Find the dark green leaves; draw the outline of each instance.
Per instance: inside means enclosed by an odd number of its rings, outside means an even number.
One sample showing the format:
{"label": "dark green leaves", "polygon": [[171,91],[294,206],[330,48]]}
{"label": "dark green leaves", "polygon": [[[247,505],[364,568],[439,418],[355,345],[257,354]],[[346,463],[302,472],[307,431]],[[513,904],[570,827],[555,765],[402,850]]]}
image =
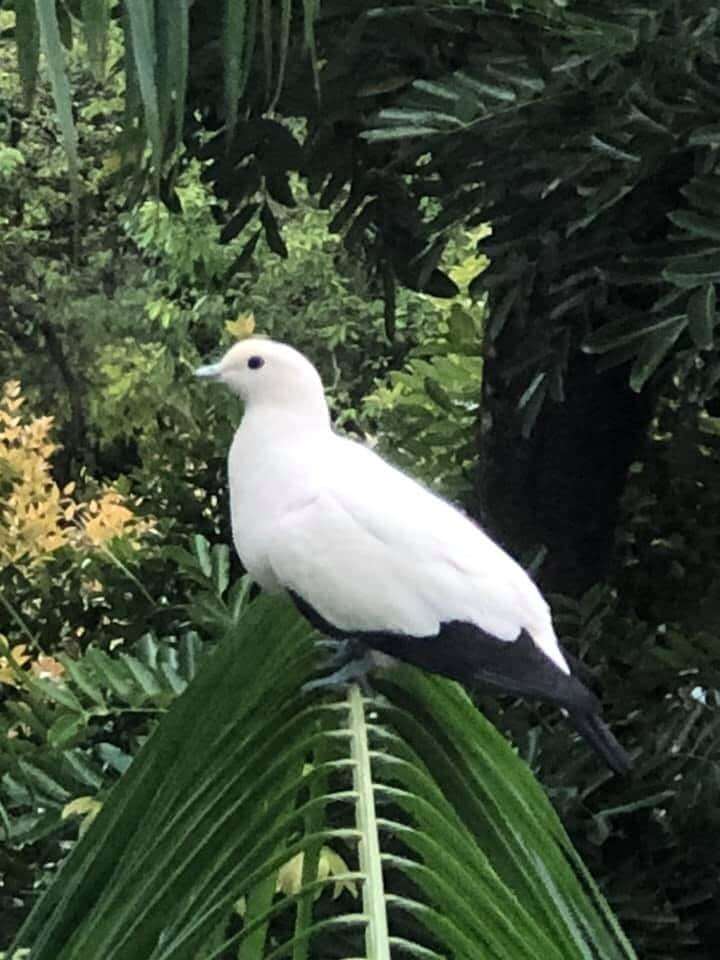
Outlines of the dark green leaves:
{"label": "dark green leaves", "polygon": [[[122,7],[127,25],[126,140],[138,165],[144,167],[143,138],[149,139],[156,176],[179,145],[185,124],[185,86],[191,65],[198,118],[216,118],[223,131],[223,160],[207,172],[222,199],[229,199],[228,241],[244,227],[246,211],[263,209],[261,226],[270,248],[284,256],[280,222],[266,201],[290,207],[294,201],[289,172],[301,169],[326,206],[337,204],[332,228],[347,230],[348,246],[368,257],[377,276],[380,259],[391,251],[393,277],[400,283],[443,296],[454,292],[445,276],[416,268],[418,251],[441,249],[454,224],[493,222],[492,267],[472,287],[474,295],[492,284],[498,317],[490,317],[491,338],[501,346],[498,363],[516,368],[529,340],[556,344],[570,331],[573,351],[587,340],[592,351],[618,317],[632,315],[638,289],[654,288],[639,308],[650,310],[673,286],[691,295],[720,279],[720,179],[717,168],[718,22],[699,0],[685,0],[679,10],[668,0],[648,8],[615,4],[602,17],[550,0],[516,5],[510,21],[485,5],[447,5],[438,10],[410,4],[358,10],[303,0],[301,16],[294,17],[291,1],[229,0],[175,4],[169,0],[131,0]],[[106,0],[78,0],[68,18],[64,4],[37,3],[57,37],[48,63],[71,167],[78,165],[59,35],[80,19],[94,68],[100,70],[110,5]],[[20,63],[26,98],[33,88],[37,51],[31,3],[16,3]],[[263,121],[287,130],[286,117],[302,118],[308,136],[298,152],[274,136],[271,150],[255,134]],[[709,352],[708,320],[701,331],[695,300],[690,344]],[[646,336],[633,334],[617,349],[635,357]],[[317,110],[321,64],[329,83],[323,111]],[[245,240],[243,270],[254,252],[257,233]],[[541,368],[536,366],[518,386],[515,402]],[[669,360],[689,342],[682,333],[667,354]],[[455,49],[450,70],[446,50]],[[188,10],[194,27],[190,46]],[[567,290],[550,292],[560,282]]]}
{"label": "dark green leaves", "polygon": [[39,31],[34,0],[16,0],[15,8],[18,67],[21,79],[26,109],[31,109],[36,87],[40,45],[39,38]]}
{"label": "dark green leaves", "polygon": [[290,37],[290,32],[292,12],[292,0],[282,0],[281,17],[281,29],[279,41],[280,46],[279,61],[275,91],[269,108],[269,112],[273,113],[281,94],[284,81]]}
{"label": "dark green leaves", "polygon": [[303,0],[304,22],[304,45],[306,53],[310,56],[315,92],[318,101],[320,97],[319,65],[316,45],[315,22],[318,16],[320,7],[319,0]]}
{"label": "dark green leaves", "polygon": [[716,317],[716,291],[713,284],[707,284],[692,293],[688,302],[688,314],[689,332],[698,349],[705,350],[712,348],[713,344],[713,334]]}
{"label": "dark green leaves", "polygon": [[658,329],[646,336],[638,353],[630,374],[630,384],[633,390],[639,392],[663,362],[684,330],[687,324],[686,317],[681,317],[664,327]]}
{"label": "dark green leaves", "polygon": [[288,253],[287,248],[280,232],[279,226],[276,218],[268,204],[264,204],[260,213],[260,219],[265,231],[265,237],[269,247],[275,253],[287,259]]}
{"label": "dark green leaves", "polygon": [[472,349],[477,344],[478,332],[473,316],[459,304],[455,303],[451,309],[448,318],[449,336],[451,344],[461,352]]}
{"label": "dark green leaves", "polygon": [[151,0],[127,0],[127,8],[132,39],[132,48],[144,113],[146,128],[151,143],[156,175],[159,178],[163,143],[163,131],[161,126],[155,70],[156,59],[154,6]]}
{"label": "dark green leaves", "polygon": [[[402,943],[413,956],[474,956],[479,943],[494,956],[565,960],[591,955],[606,960],[631,960],[634,955],[568,841],[548,801],[524,765],[454,684],[404,668],[378,679],[384,696],[365,699],[357,689],[303,697],[301,684],[312,676],[316,659],[311,634],[290,605],[256,600],[160,723],[72,853],[55,885],[45,894],[21,932],[18,943],[32,945],[34,960],[73,960],[95,955],[110,960],[195,960],[202,948],[207,960],[231,949],[247,960],[276,953],[295,957],[326,956],[342,930],[348,955],[388,959]],[[295,886],[274,896],[280,870],[300,854],[308,858]],[[334,873],[324,880],[315,874],[320,850],[334,858]],[[66,799],[67,793],[34,770],[38,786]],[[342,880],[348,889],[334,901],[327,888]],[[58,727],[53,735],[62,738],[70,732]]]}
{"label": "dark green leaves", "polygon": [[82,24],[91,64],[96,79],[101,80],[104,75],[110,17],[110,0],[82,0],[81,8]]}
{"label": "dark green leaves", "polygon": [[664,278],[677,286],[691,288],[708,281],[720,282],[720,245],[710,251],[702,254],[692,254],[675,258],[671,261],[663,272]]}
{"label": "dark green leaves", "polygon": [[[79,166],[76,131],[73,119],[71,97],[56,8],[55,0],[36,0],[36,9],[39,26],[40,38],[52,87],[58,121],[68,161],[72,194],[76,204],[78,200],[78,188]],[[25,43],[29,42],[30,50],[26,47],[23,56],[31,57],[34,38],[30,25],[25,23]],[[29,19],[31,13],[25,9],[23,17]]]}
{"label": "dark green leaves", "polygon": [[53,724],[48,732],[48,744],[55,749],[64,749],[75,738],[77,734],[83,731],[86,725],[85,719],[82,715],[62,714]]}
{"label": "dark green leaves", "polygon": [[156,4],[156,36],[157,58],[156,69],[160,123],[164,138],[167,139],[169,134],[173,134],[172,144],[174,149],[180,148],[185,124],[185,100],[188,75],[189,15],[189,5],[184,2],[178,3],[173,0],[159,0]]}
{"label": "dark green leaves", "polygon": [[255,43],[255,21],[257,4],[256,0],[225,0],[225,14],[223,34],[224,52],[224,88],[227,137],[229,143],[234,134],[237,121],[239,100],[245,90]]}
{"label": "dark green leaves", "polygon": [[693,211],[681,211],[673,211],[668,216],[672,223],[694,235],[704,238],[717,241],[720,240],[720,220],[704,216]]}
{"label": "dark green leaves", "polygon": [[513,105],[534,97],[544,86],[542,79],[529,74],[518,77],[513,76],[511,63],[506,71],[496,70],[488,64],[473,63],[465,69],[436,80],[417,79],[402,97],[399,105],[381,109],[376,115],[371,128],[360,135],[370,143],[390,142],[410,138],[459,134],[472,128],[474,124],[492,120],[493,116]]}
{"label": "dark green leaves", "polygon": [[646,321],[634,322],[630,320],[621,319],[608,324],[601,328],[586,339],[583,348],[587,353],[605,353],[644,339],[648,335],[673,328],[682,318],[676,315],[669,317],[662,317]]}

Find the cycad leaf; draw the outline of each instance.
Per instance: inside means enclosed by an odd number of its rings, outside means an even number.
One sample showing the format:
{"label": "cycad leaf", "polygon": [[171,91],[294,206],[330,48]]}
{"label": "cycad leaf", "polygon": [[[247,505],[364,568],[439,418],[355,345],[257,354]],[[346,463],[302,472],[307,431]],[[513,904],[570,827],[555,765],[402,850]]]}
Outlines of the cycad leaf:
{"label": "cycad leaf", "polygon": [[662,274],[665,279],[679,287],[695,287],[704,282],[720,282],[720,247],[716,247],[706,253],[695,255],[680,256],[670,261]]}
{"label": "cycad leaf", "polygon": [[319,9],[319,0],[303,0],[304,22],[304,37],[305,47],[310,56],[316,96],[320,98],[319,64],[316,45],[315,24]]}
{"label": "cycad leaf", "polygon": [[188,68],[189,22],[189,11],[187,2],[179,3],[175,0],[159,0],[156,4],[156,32],[158,104],[161,129],[165,137],[172,128],[174,149],[180,146],[183,131]]}
{"label": "cycad leaf", "polygon": [[39,56],[39,32],[34,0],[16,0],[15,7],[16,26],[15,24],[18,65],[26,110],[31,109],[36,87]]}
{"label": "cycad leaf", "polygon": [[223,53],[224,63],[224,88],[226,131],[228,146],[232,140],[237,122],[239,100],[243,93],[250,66],[248,59],[252,57],[254,43],[256,0],[225,0],[225,17],[223,35],[224,49]]}
{"label": "cycad leaf", "polygon": [[82,24],[91,65],[96,79],[102,80],[104,75],[110,17],[110,0],[82,0],[81,10],[82,14]]}
{"label": "cycad leaf", "polygon": [[286,67],[290,36],[290,31],[292,11],[292,0],[281,0],[281,13],[279,61],[275,90],[272,101],[269,108],[271,114],[275,109],[283,88]]}
{"label": "cycad leaf", "polygon": [[713,344],[716,313],[716,293],[714,284],[708,284],[696,290],[689,298],[687,311],[690,335],[698,349],[705,350],[712,348]]}
{"label": "cycad leaf", "polygon": [[683,317],[670,326],[652,333],[644,341],[633,366],[630,377],[630,385],[633,390],[640,392],[650,378],[660,366],[687,325],[687,319]]}
{"label": "cycad leaf", "polygon": [[378,827],[375,806],[374,786],[365,713],[359,689],[356,685],[351,689],[349,697],[350,709],[350,728],[352,732],[351,754],[354,761],[353,773],[355,789],[358,797],[357,812],[357,825],[360,833],[359,848],[360,871],[367,877],[365,891],[366,910],[368,917],[365,934],[366,956],[379,960],[390,960],[388,924],[385,902],[385,896]]}
{"label": "cycad leaf", "polygon": [[263,43],[263,67],[264,71],[266,95],[269,99],[272,80],[273,70],[273,28],[272,19],[271,0],[260,0],[261,6],[262,35]]}
{"label": "cycad leaf", "polygon": [[77,207],[79,188],[79,165],[77,149],[77,137],[72,112],[71,94],[65,64],[65,57],[61,40],[55,0],[36,0],[36,9],[40,32],[41,43],[46,60],[60,129],[68,163],[73,204]]}
{"label": "cycad leaf", "polygon": [[720,220],[717,218],[707,217],[692,211],[679,210],[668,214],[668,218],[675,225],[692,234],[708,239],[715,240],[720,240]]}
{"label": "cycad leaf", "polygon": [[[223,956],[300,958],[341,954],[350,957],[486,958],[631,960],[633,953],[572,848],[555,813],[529,771],[455,684],[405,667],[380,675],[376,694],[365,698],[359,690],[301,693],[315,669],[316,651],[309,629],[290,605],[261,598],[248,606],[239,623],[204,661],[193,682],[169,709],[19,934],[19,945],[31,945],[33,960],[197,960]],[[321,847],[348,869],[338,877],[356,883],[363,905],[348,891],[332,900],[333,876],[313,876]],[[299,890],[274,894],[278,871],[299,854],[306,857]],[[234,906],[243,896],[246,905],[240,932]]]}
{"label": "cycad leaf", "polygon": [[156,78],[156,56],[155,19],[154,6],[151,0],[126,0],[132,40],[132,50],[143,107],[146,129],[151,144],[156,180],[159,178],[161,170],[163,133],[161,125]]}
{"label": "cycad leaf", "polygon": [[648,323],[644,321],[639,323],[623,318],[611,322],[603,326],[588,337],[583,345],[583,351],[590,354],[599,354],[606,353],[632,343],[643,340],[650,335],[674,327],[683,315],[673,315],[655,319]]}

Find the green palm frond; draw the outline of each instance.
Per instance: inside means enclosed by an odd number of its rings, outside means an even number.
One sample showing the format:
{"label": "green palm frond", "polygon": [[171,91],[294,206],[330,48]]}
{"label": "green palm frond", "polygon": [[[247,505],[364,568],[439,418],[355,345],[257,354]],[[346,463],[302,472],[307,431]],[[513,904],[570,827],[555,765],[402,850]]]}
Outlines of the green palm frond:
{"label": "green palm frond", "polygon": [[[720,373],[717,355],[715,288],[720,281],[718,46],[720,21],[704,0],[663,0],[651,5],[561,3],[543,0],[427,4],[422,0],[371,7],[305,0],[293,10],[291,2],[130,0],[119,7],[124,34],[126,89],[125,139],[134,174],[150,171],[157,190],[177,153],[188,114],[202,115],[216,137],[201,147],[216,194],[228,202],[227,240],[259,218],[239,263],[247,263],[262,232],[273,251],[285,255],[281,222],[272,207],[293,205],[288,175],[301,170],[323,206],[336,208],[330,226],[379,268],[390,315],[395,280],[442,297],[457,291],[436,266],[450,227],[492,222],[494,235],[481,243],[492,263],[470,286],[473,296],[489,291],[491,307],[487,338],[498,345],[498,376],[510,386],[521,431],[528,436],[546,402],[565,397],[569,357],[580,349],[599,356],[598,370],[631,363],[630,384],[638,392],[659,372],[674,371],[700,401],[711,395]],[[58,14],[52,1],[16,0],[16,36],[25,98],[32,98],[41,40],[75,185],[77,154]],[[109,13],[106,0],[85,0],[78,9],[94,69],[99,70]],[[282,117],[304,118],[308,136],[299,144]]]}
{"label": "green palm frond", "polygon": [[[124,0],[121,19],[126,53],[125,68],[127,79],[126,134],[137,124],[150,142],[154,170],[157,176],[182,139],[190,53],[189,21],[191,4],[186,0]],[[264,105],[272,111],[282,93],[289,50],[292,7],[290,0],[283,0],[277,17],[269,2],[262,4],[259,17],[257,0],[226,0],[218,6],[218,16],[222,18],[222,63],[226,133],[231,141],[238,119],[238,112],[258,50],[262,49],[265,90]],[[30,104],[35,91],[40,37],[73,181],[77,185],[78,164],[75,129],[72,117],[72,98],[54,0],[16,0],[18,62],[25,99]],[[94,74],[104,75],[111,6],[108,0],[84,0],[77,11]],[[303,40],[319,93],[319,69],[315,38],[315,23],[319,6],[309,0],[303,4]]]}
{"label": "green palm frond", "polygon": [[[79,164],[77,145],[77,136],[72,114],[71,92],[68,79],[57,11],[54,0],[36,0],[35,7],[41,46],[44,53],[56,107],[57,117],[68,162],[73,203],[77,208],[78,198]],[[32,89],[30,79],[34,84],[35,76],[26,66],[24,73],[26,99],[32,98]],[[26,29],[26,42],[34,43],[34,33],[29,25]],[[21,64],[27,55],[24,48],[19,47],[19,57]],[[31,15],[30,11],[25,10],[25,18],[29,19]]]}
{"label": "green palm frond", "polygon": [[501,382],[511,382],[520,430],[528,437],[546,400],[563,400],[570,352],[579,349],[599,357],[598,370],[628,364],[630,387],[639,392],[660,371],[675,372],[697,400],[711,396],[720,373],[714,329],[717,323],[715,288],[720,279],[719,170],[716,153],[720,135],[714,108],[718,95],[718,18],[704,3],[686,0],[680,5],[662,2],[651,7],[611,3],[590,12],[582,3],[555,4],[522,2],[513,5],[517,17],[510,23],[501,3],[474,7],[478,38],[469,47],[460,70],[435,65],[431,76],[414,79],[389,103],[382,101],[361,136],[372,149],[383,150],[441,198],[425,227],[431,238],[440,237],[450,224],[492,222],[494,234],[481,244],[492,264],[470,287],[474,293],[490,290],[489,340],[497,342],[502,368],[495,364]]}
{"label": "green palm frond", "polygon": [[378,960],[392,956],[478,958],[633,958],[633,951],[573,849],[555,813],[527,768],[456,684],[404,667],[382,674],[371,697],[352,686],[349,692],[302,694],[302,685],[318,671],[312,632],[289,605],[262,598],[253,602],[161,721],[21,930],[17,945],[30,947],[33,960],[102,957],[106,960],[210,960],[214,957],[366,957]]}

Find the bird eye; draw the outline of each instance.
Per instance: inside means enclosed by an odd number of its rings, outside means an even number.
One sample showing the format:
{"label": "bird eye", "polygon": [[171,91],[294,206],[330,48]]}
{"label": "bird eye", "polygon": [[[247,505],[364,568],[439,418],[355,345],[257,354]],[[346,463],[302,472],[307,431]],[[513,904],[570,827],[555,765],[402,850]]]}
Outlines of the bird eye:
{"label": "bird eye", "polygon": [[260,356],[255,355],[250,357],[247,362],[248,367],[253,370],[258,369],[264,365],[264,359]]}

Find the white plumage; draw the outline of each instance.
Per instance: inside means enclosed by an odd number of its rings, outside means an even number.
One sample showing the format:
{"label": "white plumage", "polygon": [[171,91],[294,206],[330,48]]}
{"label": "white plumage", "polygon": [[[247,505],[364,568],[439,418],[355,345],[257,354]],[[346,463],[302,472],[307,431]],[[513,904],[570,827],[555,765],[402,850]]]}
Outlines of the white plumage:
{"label": "white plumage", "polygon": [[314,367],[298,352],[283,344],[256,338],[237,343],[219,363],[199,370],[197,375],[219,379],[242,397],[246,410],[229,452],[229,470],[233,538],[238,553],[253,578],[267,591],[287,590],[340,634],[401,636],[442,641],[442,625],[457,622],[479,628],[474,653],[481,674],[484,636],[512,647],[525,631],[550,669],[587,694],[571,674],[554,632],[548,606],[534,583],[515,561],[460,512],[360,444],[339,436],[332,430],[322,384]]}

